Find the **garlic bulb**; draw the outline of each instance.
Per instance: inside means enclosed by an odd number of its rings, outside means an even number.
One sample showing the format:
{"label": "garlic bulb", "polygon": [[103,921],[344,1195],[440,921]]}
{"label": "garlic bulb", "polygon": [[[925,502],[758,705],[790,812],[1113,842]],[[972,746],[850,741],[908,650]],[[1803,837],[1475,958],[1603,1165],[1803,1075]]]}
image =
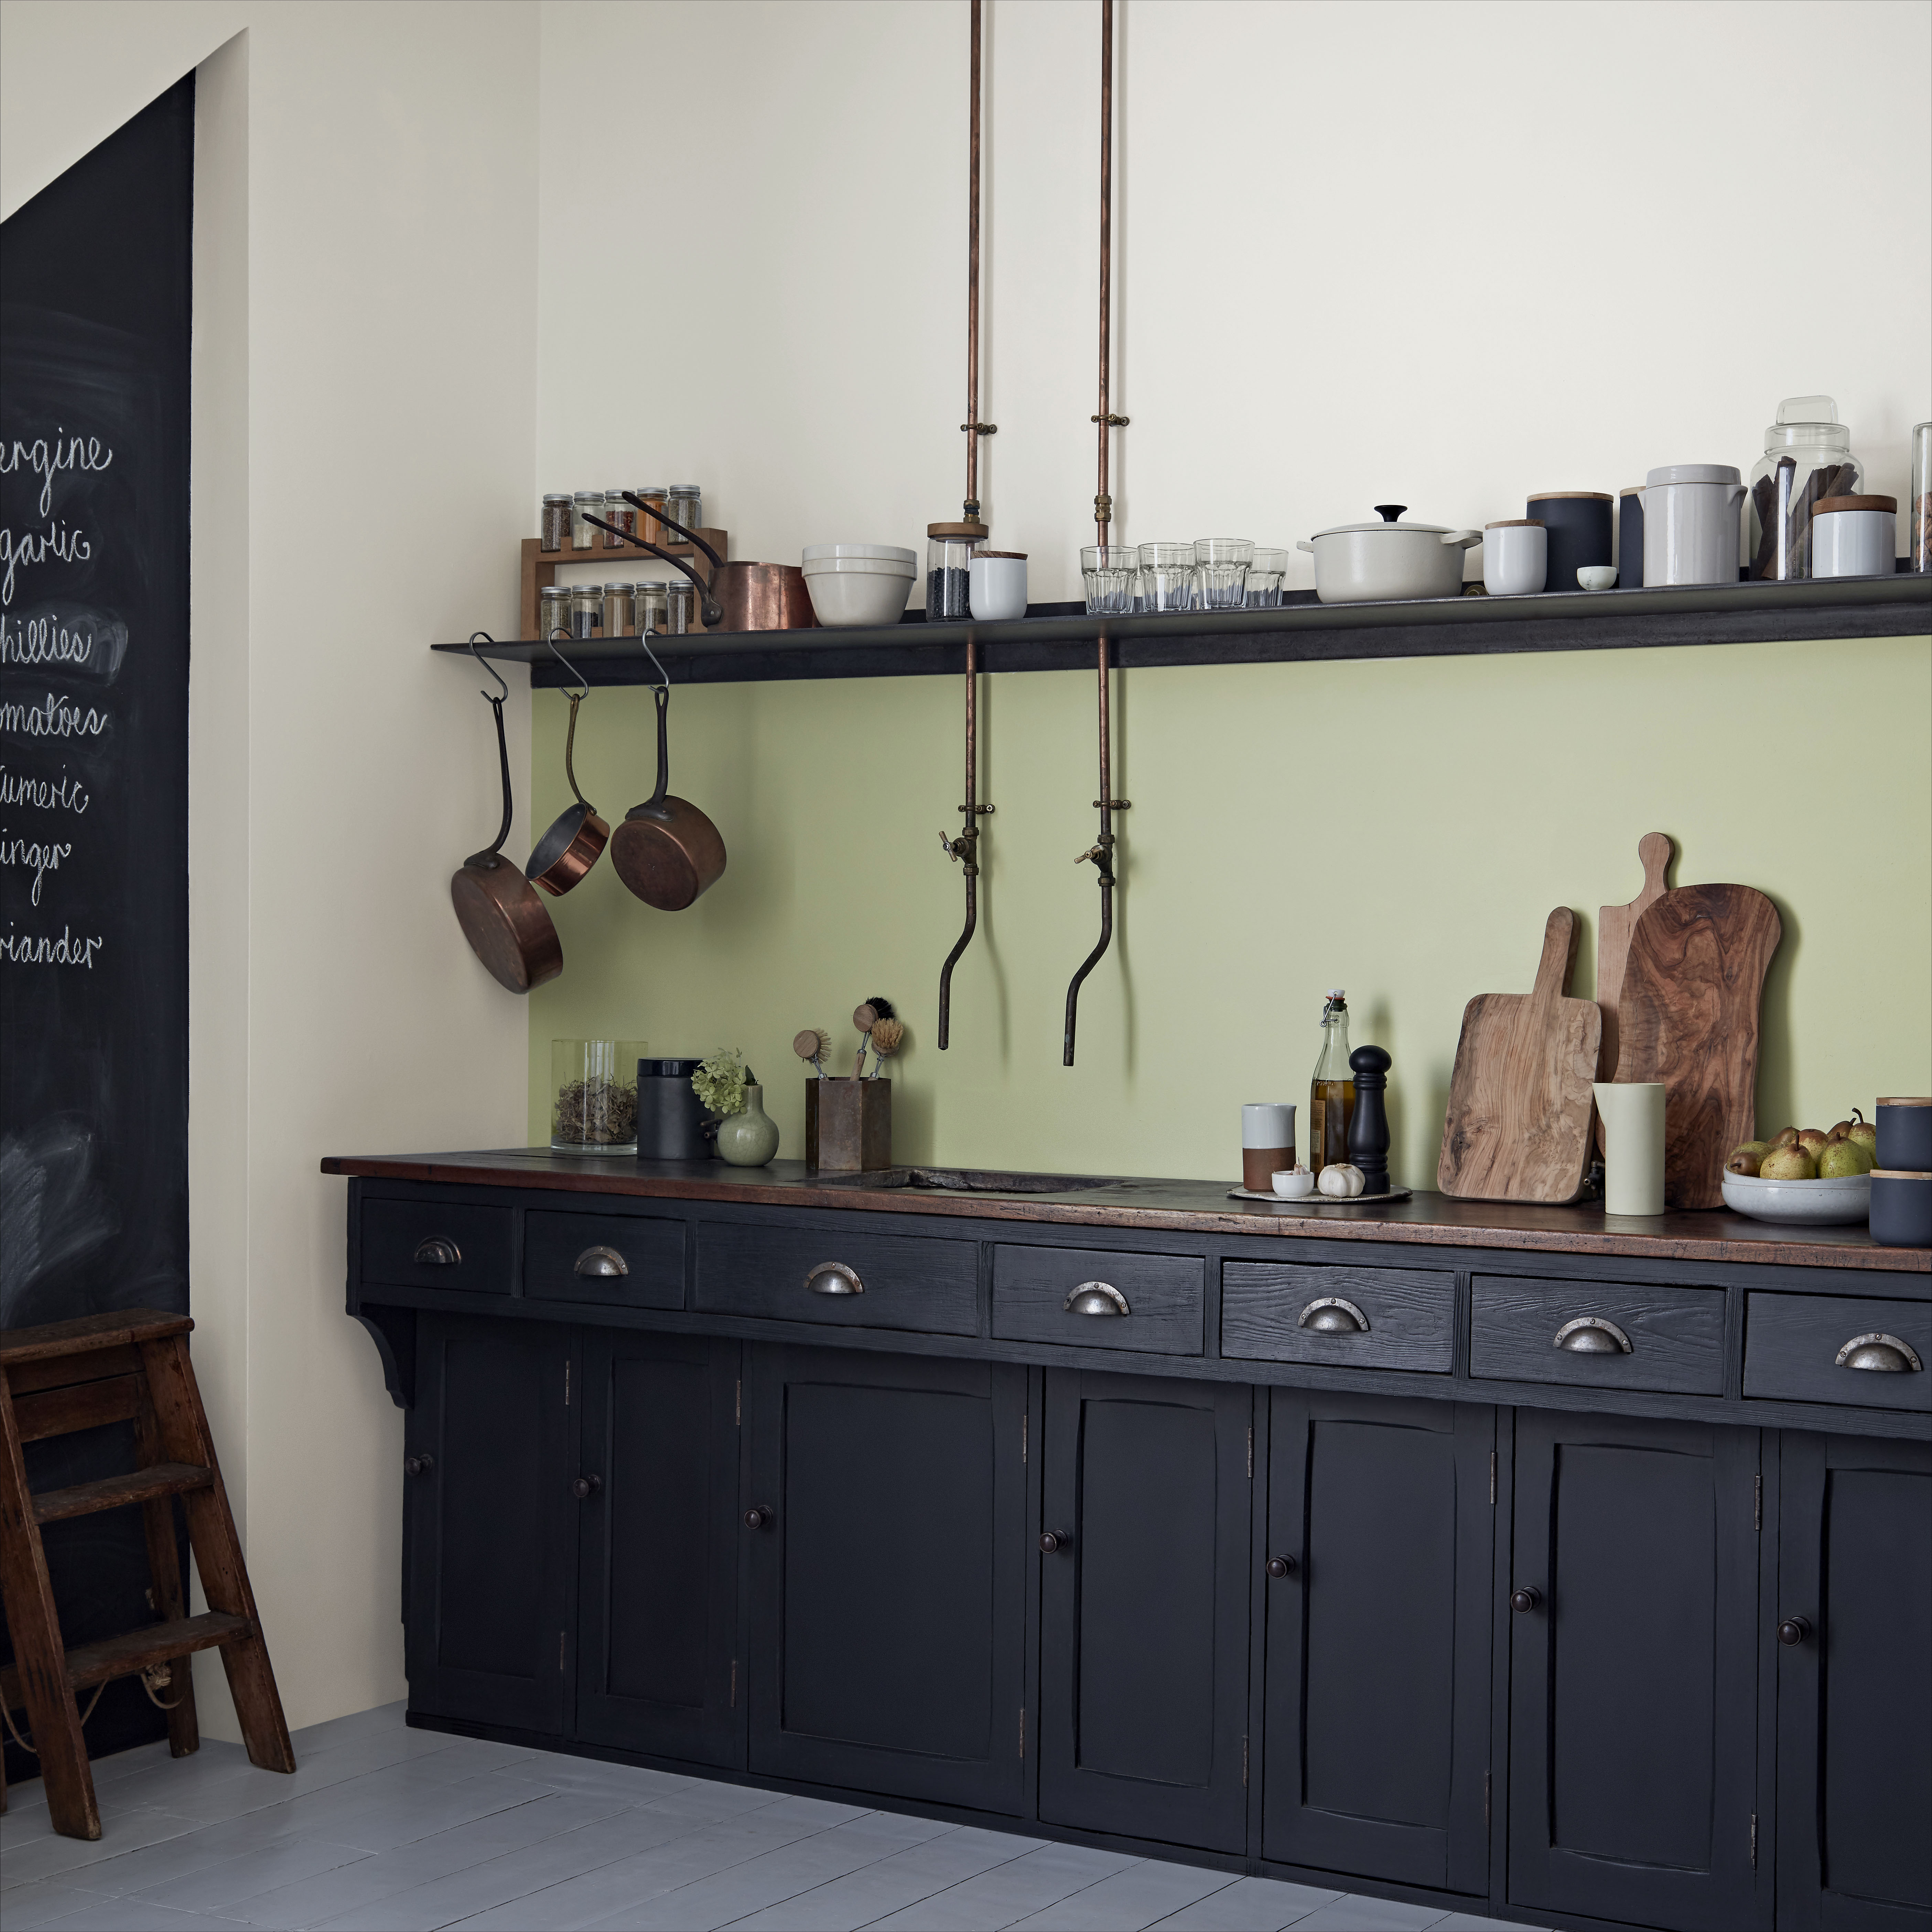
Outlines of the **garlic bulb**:
{"label": "garlic bulb", "polygon": [[1328,1197],[1346,1198],[1361,1196],[1365,1186],[1365,1177],[1360,1169],[1350,1164],[1337,1162],[1324,1166],[1317,1178],[1319,1192]]}

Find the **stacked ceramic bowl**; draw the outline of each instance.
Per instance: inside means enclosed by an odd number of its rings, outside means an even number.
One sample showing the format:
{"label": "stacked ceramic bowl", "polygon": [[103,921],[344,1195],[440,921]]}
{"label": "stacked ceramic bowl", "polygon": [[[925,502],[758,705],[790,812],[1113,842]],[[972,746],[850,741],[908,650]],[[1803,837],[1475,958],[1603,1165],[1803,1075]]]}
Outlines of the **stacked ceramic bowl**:
{"label": "stacked ceramic bowl", "polygon": [[1888,1246],[1932,1246],[1932,1096],[1882,1096],[1876,1102],[1876,1160],[1871,1179],[1870,1226],[1873,1240]]}
{"label": "stacked ceramic bowl", "polygon": [[896,624],[904,611],[912,584],[918,574],[918,555],[911,549],[878,544],[834,544],[806,546],[802,556],[802,572],[818,623],[826,628]]}

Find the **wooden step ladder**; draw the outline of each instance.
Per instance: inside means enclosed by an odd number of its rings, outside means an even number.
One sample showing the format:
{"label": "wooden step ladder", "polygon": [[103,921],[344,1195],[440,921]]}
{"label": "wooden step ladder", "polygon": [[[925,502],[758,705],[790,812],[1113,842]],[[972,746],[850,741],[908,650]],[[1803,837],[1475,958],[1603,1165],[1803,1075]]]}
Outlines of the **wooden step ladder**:
{"label": "wooden step ladder", "polygon": [[[0,1671],[0,1699],[9,1714],[24,1708],[56,1830],[68,1836],[96,1840],[101,1828],[76,1694],[120,1676],[152,1672],[200,1649],[220,1648],[250,1760],[264,1768],[292,1772],[296,1760],[188,1350],[190,1317],[139,1308],[34,1328],[0,1331],[0,1593],[15,1661]],[[142,1508],[158,1623],[69,1650],[60,1629],[40,1527],[44,1524],[133,1504]],[[36,1494],[29,1490],[22,1448],[25,1443],[126,1420],[134,1422],[139,1467],[128,1474]],[[167,1726],[173,1756],[190,1754],[200,1742],[190,1670],[169,1671]],[[208,1612],[187,1616],[172,1503],[179,1496]]]}

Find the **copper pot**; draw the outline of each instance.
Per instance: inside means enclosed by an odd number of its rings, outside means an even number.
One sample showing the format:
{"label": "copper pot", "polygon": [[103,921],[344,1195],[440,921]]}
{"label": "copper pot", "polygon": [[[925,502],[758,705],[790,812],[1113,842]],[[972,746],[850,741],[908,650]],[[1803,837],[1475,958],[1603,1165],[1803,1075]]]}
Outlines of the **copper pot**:
{"label": "copper pot", "polygon": [[[566,694],[570,709],[566,753],[566,776],[577,802],[558,815],[533,850],[524,871],[526,877],[542,891],[556,897],[570,891],[592,869],[609,839],[609,827],[581,794],[574,774],[574,743],[579,706],[587,694],[587,688]],[[552,644],[552,652],[580,679]]]}
{"label": "copper pot", "polygon": [[673,911],[686,909],[724,873],[727,854],[722,836],[705,814],[687,801],[668,794],[668,683],[652,687],[657,708],[658,780],[652,798],[632,809],[616,830],[610,844],[613,864],[622,883],[637,896],[656,909]]}
{"label": "copper pot", "polygon": [[563,964],[560,940],[542,899],[529,880],[500,854],[512,820],[512,798],[502,709],[508,688],[492,668],[491,674],[502,687],[502,695],[486,698],[493,708],[499,749],[503,802],[502,824],[493,845],[466,858],[451,880],[451,898],[460,925],[472,950],[498,982],[514,993],[522,994],[560,975]]}
{"label": "copper pot", "polygon": [[[673,565],[691,580],[699,592],[702,620],[706,628],[721,628],[734,632],[818,628],[818,622],[801,570],[798,566],[725,561],[703,537],[664,515],[661,508],[650,512],[657,522],[704,553],[711,566],[708,579],[686,562],[658,546],[595,518],[587,519]],[[643,511],[642,500],[625,491],[625,498]]]}

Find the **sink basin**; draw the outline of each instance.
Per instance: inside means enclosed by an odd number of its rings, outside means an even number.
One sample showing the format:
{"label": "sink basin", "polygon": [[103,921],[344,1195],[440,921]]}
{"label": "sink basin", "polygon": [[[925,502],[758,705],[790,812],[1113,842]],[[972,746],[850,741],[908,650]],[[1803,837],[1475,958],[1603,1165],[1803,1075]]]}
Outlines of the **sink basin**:
{"label": "sink basin", "polygon": [[897,1167],[861,1173],[818,1176],[818,1184],[862,1187],[868,1190],[908,1189],[939,1192],[1000,1195],[1053,1195],[1117,1186],[1124,1184],[1118,1178],[920,1167]]}

